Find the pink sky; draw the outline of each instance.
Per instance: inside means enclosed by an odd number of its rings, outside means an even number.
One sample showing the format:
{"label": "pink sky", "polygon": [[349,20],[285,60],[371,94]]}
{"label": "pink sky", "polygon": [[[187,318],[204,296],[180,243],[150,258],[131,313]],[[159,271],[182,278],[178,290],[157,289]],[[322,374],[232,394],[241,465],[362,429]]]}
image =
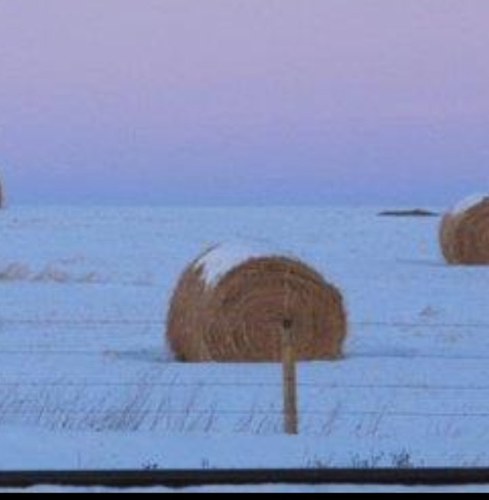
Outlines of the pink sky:
{"label": "pink sky", "polygon": [[489,0],[0,0],[0,168],[7,182],[10,198],[21,203],[182,203],[186,204],[293,203],[448,203],[472,191],[487,191],[489,172]]}

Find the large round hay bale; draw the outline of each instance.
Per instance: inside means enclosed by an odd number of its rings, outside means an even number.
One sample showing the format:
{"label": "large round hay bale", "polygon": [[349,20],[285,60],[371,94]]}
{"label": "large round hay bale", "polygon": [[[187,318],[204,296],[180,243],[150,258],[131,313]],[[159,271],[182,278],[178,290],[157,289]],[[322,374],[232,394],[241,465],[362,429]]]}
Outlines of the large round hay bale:
{"label": "large round hay bale", "polygon": [[440,228],[440,242],[443,255],[449,264],[460,265],[489,265],[489,195],[479,196],[467,198],[444,216]]}
{"label": "large round hay bale", "polygon": [[213,248],[194,261],[183,273],[172,298],[167,323],[167,339],[178,360],[190,362],[276,362],[281,359],[284,324],[290,324],[294,338],[297,359],[302,360],[338,359],[342,354],[342,347],[347,331],[347,316],[340,291],[325,281],[319,273],[297,260],[260,251],[250,251],[242,246],[226,245]]}

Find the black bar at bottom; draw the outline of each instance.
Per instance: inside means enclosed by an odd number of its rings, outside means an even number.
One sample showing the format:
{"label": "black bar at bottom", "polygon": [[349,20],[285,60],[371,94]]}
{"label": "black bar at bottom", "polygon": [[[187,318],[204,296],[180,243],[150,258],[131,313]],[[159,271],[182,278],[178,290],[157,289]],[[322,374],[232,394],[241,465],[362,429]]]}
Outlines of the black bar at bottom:
{"label": "black bar at bottom", "polygon": [[285,484],[302,485],[348,484],[357,485],[439,486],[448,486],[474,484],[489,484],[489,468],[433,469],[416,468],[412,469],[313,469],[245,470],[146,470],[139,471],[131,470],[105,471],[0,471],[0,488],[23,488],[44,485],[80,487],[105,487],[112,488],[155,487],[182,488],[200,486]]}

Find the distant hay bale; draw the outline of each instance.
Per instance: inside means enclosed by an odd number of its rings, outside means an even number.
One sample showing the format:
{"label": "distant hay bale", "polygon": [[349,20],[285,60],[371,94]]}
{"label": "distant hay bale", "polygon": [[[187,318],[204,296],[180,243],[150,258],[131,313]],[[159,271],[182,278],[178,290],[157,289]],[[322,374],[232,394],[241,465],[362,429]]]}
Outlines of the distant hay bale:
{"label": "distant hay bale", "polygon": [[442,252],[447,262],[454,265],[489,265],[489,195],[473,197],[465,200],[444,216],[440,228],[440,241]]}
{"label": "distant hay bale", "polygon": [[167,339],[178,360],[190,362],[276,362],[281,359],[283,322],[290,322],[296,345],[296,352],[298,360],[315,360],[336,359],[342,356],[342,347],[347,331],[347,317],[340,291],[332,285],[327,283],[318,273],[306,265],[294,259],[255,251],[250,252],[242,247],[220,246],[211,249],[191,264],[182,275],[172,298],[167,323]]}

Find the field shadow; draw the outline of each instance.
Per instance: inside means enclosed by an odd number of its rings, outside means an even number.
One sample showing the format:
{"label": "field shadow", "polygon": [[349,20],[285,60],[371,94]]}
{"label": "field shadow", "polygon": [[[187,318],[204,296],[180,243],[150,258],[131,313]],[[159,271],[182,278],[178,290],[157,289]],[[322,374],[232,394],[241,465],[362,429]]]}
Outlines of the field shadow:
{"label": "field shadow", "polygon": [[396,262],[400,264],[404,264],[420,266],[436,268],[446,268],[447,264],[441,260],[419,259],[412,259],[402,258],[400,259],[396,259]]}
{"label": "field shadow", "polygon": [[173,362],[174,358],[172,354],[159,347],[154,347],[156,348],[121,351],[114,351],[110,353],[114,358],[122,360],[139,363],[163,364]]}

